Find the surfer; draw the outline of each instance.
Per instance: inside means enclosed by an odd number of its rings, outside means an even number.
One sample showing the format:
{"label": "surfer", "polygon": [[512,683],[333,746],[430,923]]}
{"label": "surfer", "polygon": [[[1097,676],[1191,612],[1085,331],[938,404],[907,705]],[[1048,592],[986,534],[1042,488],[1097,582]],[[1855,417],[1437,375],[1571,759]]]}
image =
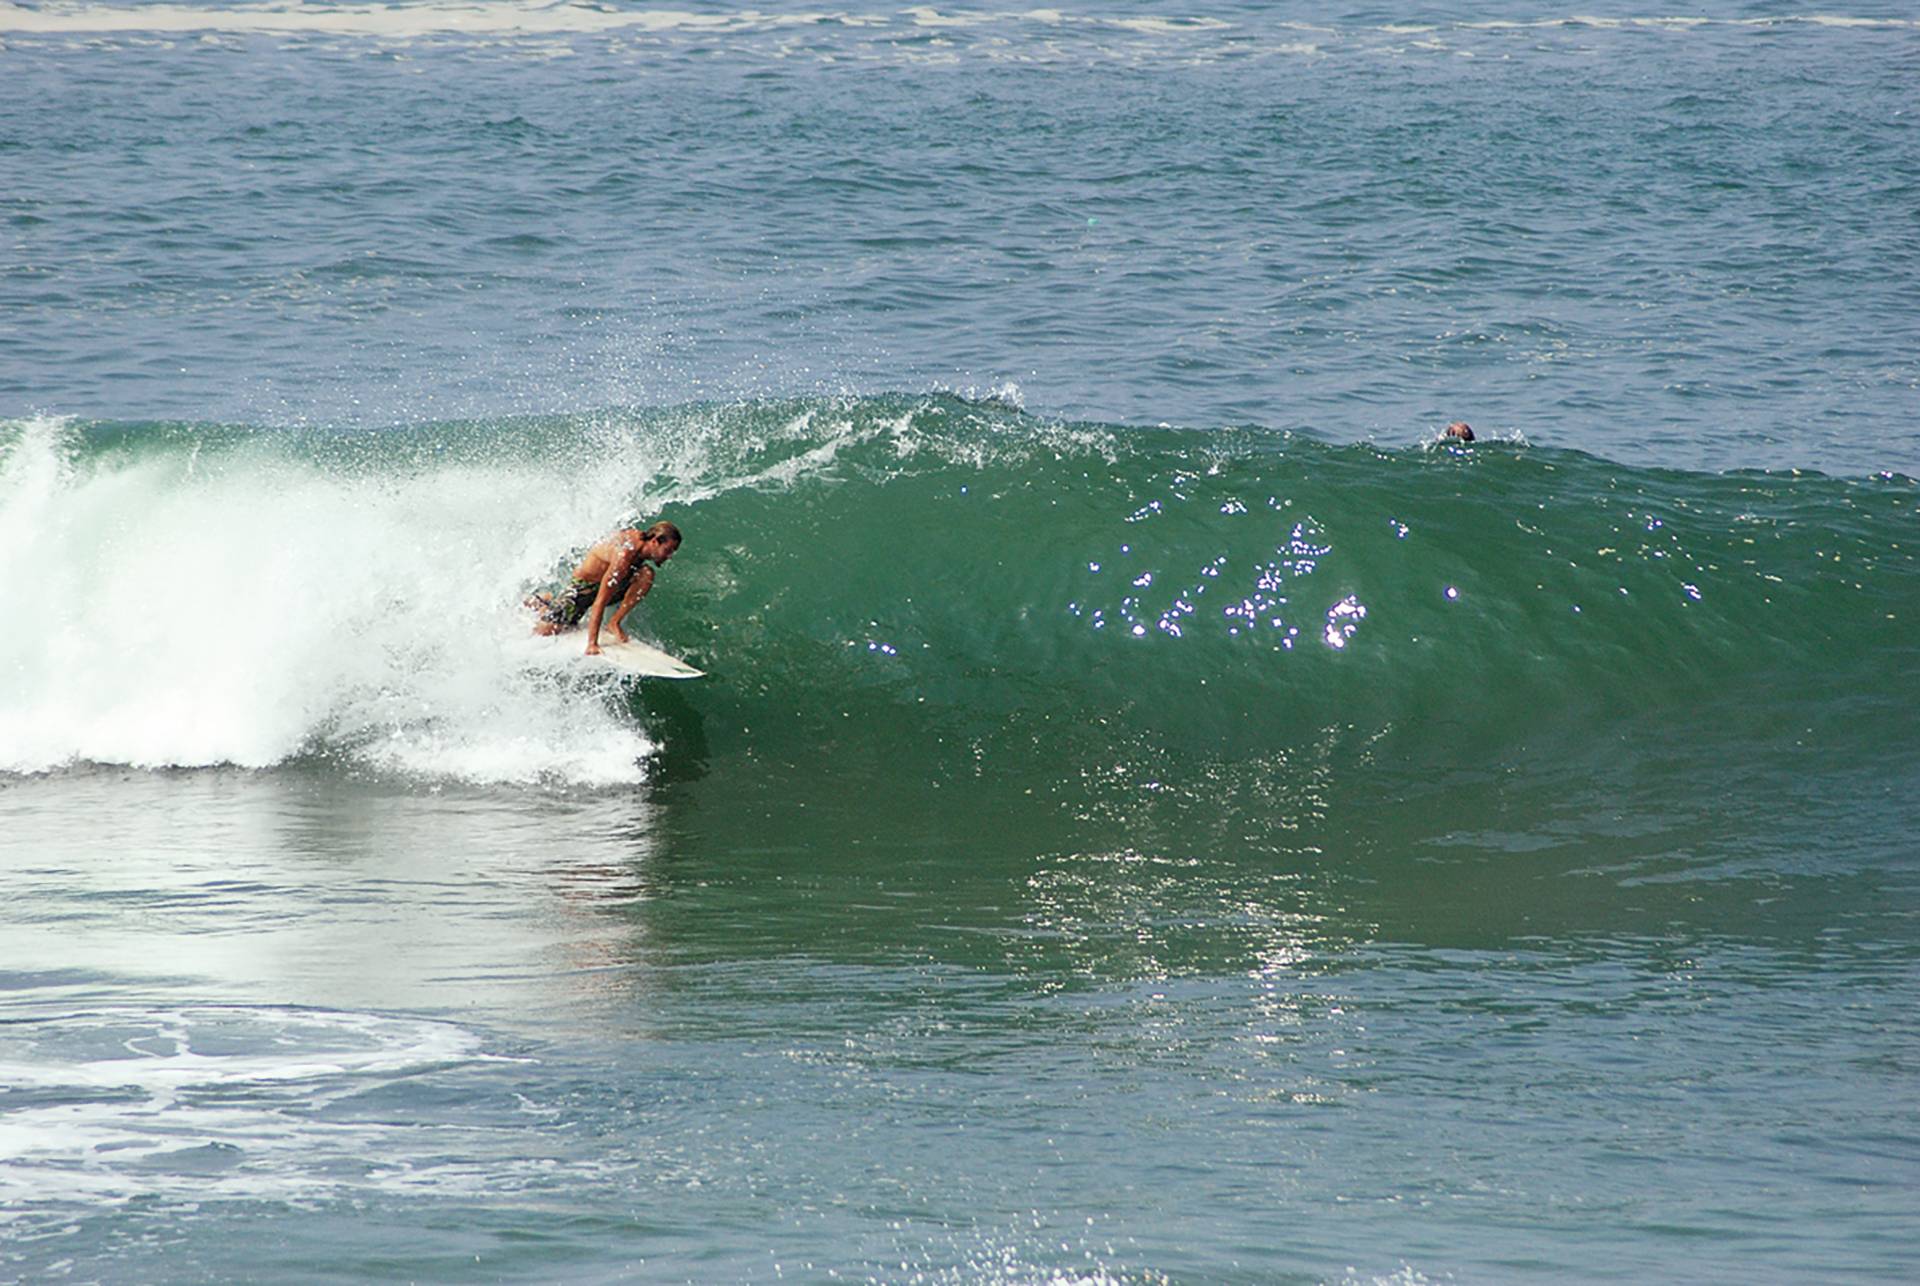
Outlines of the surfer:
{"label": "surfer", "polygon": [[1468,443],[1475,441],[1475,436],[1469,424],[1463,421],[1456,421],[1449,424],[1443,432],[1443,439],[1453,439]]}
{"label": "surfer", "polygon": [[526,605],[540,614],[533,631],[540,635],[552,635],[578,626],[584,616],[587,622],[586,655],[600,654],[599,637],[606,608],[617,601],[618,607],[608,622],[616,642],[628,642],[621,623],[636,603],[647,595],[655,580],[655,569],[673,556],[681,541],[681,533],[671,522],[659,521],[644,530],[622,528],[591,547],[573,572],[569,585],[558,593],[544,592],[526,599]]}

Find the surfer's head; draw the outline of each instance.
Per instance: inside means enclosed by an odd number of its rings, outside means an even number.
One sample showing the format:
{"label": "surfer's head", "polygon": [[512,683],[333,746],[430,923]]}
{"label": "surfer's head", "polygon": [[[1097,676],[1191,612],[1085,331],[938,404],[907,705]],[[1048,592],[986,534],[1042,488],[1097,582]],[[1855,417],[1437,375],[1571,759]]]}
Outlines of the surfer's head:
{"label": "surfer's head", "polygon": [[1469,443],[1475,441],[1475,436],[1470,426],[1465,421],[1457,421],[1449,424],[1443,432],[1443,439],[1453,439]]}
{"label": "surfer's head", "polygon": [[643,536],[648,546],[646,556],[650,557],[657,563],[664,563],[677,549],[681,542],[681,533],[673,523],[660,521],[645,529]]}

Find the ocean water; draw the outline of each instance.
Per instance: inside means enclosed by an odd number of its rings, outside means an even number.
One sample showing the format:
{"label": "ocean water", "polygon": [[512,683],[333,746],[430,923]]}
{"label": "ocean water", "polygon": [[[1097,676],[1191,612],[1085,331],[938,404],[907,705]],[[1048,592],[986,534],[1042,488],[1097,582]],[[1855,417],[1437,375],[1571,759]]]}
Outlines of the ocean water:
{"label": "ocean water", "polygon": [[[1920,19],[1895,4],[1360,8],[1241,4],[842,8],[428,3],[0,4],[0,1112],[0,1277],[26,1280],[1111,1281],[1911,1280],[1920,1260],[1920,144]],[[615,523],[663,516],[688,537],[637,616],[640,631],[710,672],[682,685],[532,663],[519,600]]]}

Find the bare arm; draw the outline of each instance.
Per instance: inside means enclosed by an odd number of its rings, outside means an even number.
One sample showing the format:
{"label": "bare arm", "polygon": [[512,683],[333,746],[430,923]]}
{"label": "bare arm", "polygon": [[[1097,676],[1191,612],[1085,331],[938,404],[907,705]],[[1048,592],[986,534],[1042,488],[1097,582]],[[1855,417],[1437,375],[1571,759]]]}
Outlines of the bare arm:
{"label": "bare arm", "polygon": [[628,641],[623,628],[624,619],[636,604],[648,594],[654,582],[655,572],[653,566],[644,563],[634,573],[622,602],[611,619],[611,628],[618,642]]}
{"label": "bare arm", "polygon": [[[604,613],[611,599],[611,589],[626,577],[638,553],[637,549],[623,544],[614,554],[601,581],[588,617],[586,655],[600,654],[599,635]],[[625,638],[618,628],[616,615],[615,635],[623,642]],[[624,615],[626,609],[622,608],[620,615]],[[637,573],[633,579],[640,579]]]}

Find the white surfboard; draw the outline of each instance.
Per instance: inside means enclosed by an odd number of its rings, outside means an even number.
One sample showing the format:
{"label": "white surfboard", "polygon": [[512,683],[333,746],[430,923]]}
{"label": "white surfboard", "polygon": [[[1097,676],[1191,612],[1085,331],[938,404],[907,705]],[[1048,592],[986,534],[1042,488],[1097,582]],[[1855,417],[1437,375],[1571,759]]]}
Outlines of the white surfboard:
{"label": "white surfboard", "polygon": [[686,679],[704,677],[704,673],[670,654],[636,639],[620,643],[603,633],[600,643],[601,653],[596,656],[585,655],[585,631],[576,630],[550,636],[537,636],[532,640],[542,660],[557,664],[575,663],[592,666],[605,665],[639,676],[657,678]]}

